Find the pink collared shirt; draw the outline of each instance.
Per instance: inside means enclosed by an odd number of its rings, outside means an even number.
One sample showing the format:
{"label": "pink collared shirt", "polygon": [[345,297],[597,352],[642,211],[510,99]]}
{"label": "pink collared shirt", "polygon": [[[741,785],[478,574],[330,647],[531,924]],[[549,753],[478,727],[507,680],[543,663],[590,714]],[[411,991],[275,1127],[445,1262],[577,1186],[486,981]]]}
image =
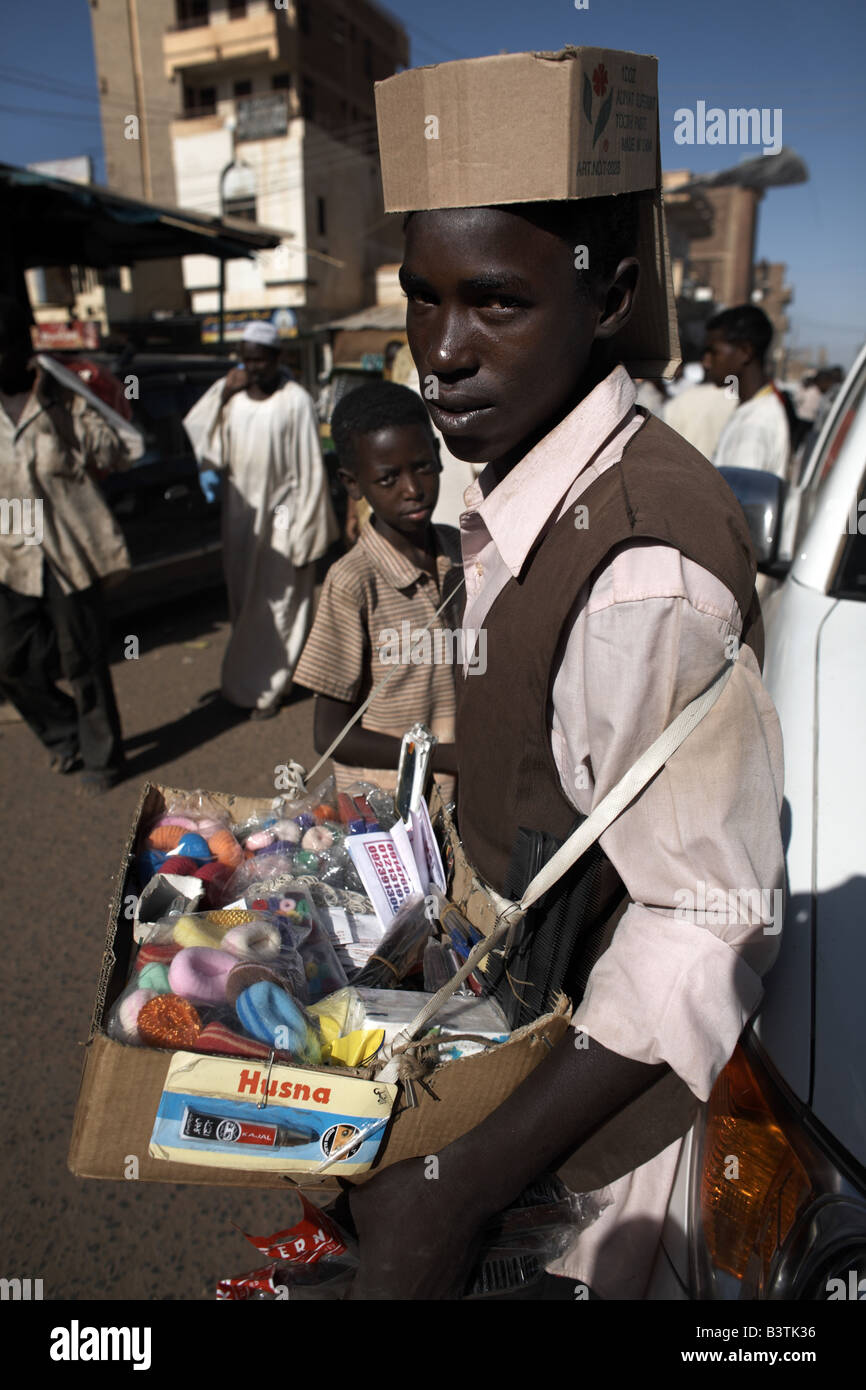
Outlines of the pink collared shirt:
{"label": "pink collared shirt", "polygon": [[[750,647],[743,647],[727,687],[713,710],[599,842],[627,886],[630,901],[609,947],[594,968],[572,1024],[620,1055],[650,1063],[664,1061],[705,1101],[762,994],[761,978],[778,951],[784,863],[780,824],[783,789],[782,741],[778,718]],[[619,546],[604,569],[579,595],[559,649],[552,687],[551,747],[564,793],[579,812],[588,814],[683,708],[710,683],[737,646],[743,619],[733,595],[718,579],[671,547],[643,540]],[[580,513],[580,498],[597,476],[616,463],[645,418],[635,410],[635,386],[623,367],[617,367],[499,483],[489,466],[466,492],[461,532],[467,599],[464,627],[477,634],[496,596],[521,566],[535,542],[570,509],[575,512],[575,541],[591,519]],[[649,1279],[682,1145],[682,1140],[607,1189],[614,1202],[552,1269],[587,1283],[605,1298],[640,1298]]]}

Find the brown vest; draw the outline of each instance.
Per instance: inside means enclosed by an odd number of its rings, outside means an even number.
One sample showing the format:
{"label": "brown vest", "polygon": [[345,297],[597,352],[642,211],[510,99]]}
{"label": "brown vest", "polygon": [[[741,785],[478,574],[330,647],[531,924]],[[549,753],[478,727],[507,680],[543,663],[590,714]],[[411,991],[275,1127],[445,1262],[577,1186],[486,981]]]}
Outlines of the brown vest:
{"label": "brown vest", "polygon": [[[487,670],[457,679],[458,829],[471,863],[496,890],[503,893],[511,852],[519,825],[566,839],[581,818],[563,793],[550,744],[550,690],[558,646],[579,594],[605,564],[616,546],[643,538],[670,545],[717,577],[733,594],[745,619],[741,640],[751,646],[760,666],[763,660],[763,627],[755,587],[756,565],[745,518],[734,495],[715,468],[679,435],[651,416],[627,444],[620,463],[609,467],[579,499],[581,527],[571,509],[546,532],[527,559],[518,577],[509,579],[485,618]],[[610,1121],[577,1151],[562,1174],[576,1191],[590,1190],[640,1165],[689,1129],[698,1103],[676,1075],[670,1072]],[[608,944],[620,912],[612,921],[603,946]],[[726,654],[720,641],[719,669]],[[646,750],[634,747],[634,760]]]}
{"label": "brown vest", "polygon": [[[607,469],[579,498],[586,529],[577,529],[575,513],[569,511],[551,528],[528,557],[518,578],[511,578],[494,602],[485,620],[487,670],[457,679],[458,828],[471,863],[501,893],[516,832],[520,824],[565,838],[574,826],[577,813],[562,791],[550,744],[550,688],[556,651],[579,594],[618,545],[640,539],[652,539],[675,548],[720,579],[733,594],[745,619],[741,640],[751,645],[760,665],[763,660],[763,630],[755,587],[756,566],[747,525],[739,504],[717,470],[677,433],[651,416],[627,444],[620,463]],[[720,642],[719,667],[724,663],[724,648]],[[634,748],[635,759],[645,750]]]}

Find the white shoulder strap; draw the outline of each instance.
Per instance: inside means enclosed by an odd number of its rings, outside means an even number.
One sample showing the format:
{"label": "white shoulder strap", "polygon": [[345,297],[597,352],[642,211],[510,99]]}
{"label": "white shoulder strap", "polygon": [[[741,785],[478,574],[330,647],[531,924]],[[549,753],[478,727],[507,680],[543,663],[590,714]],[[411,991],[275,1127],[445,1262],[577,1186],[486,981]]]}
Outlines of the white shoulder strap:
{"label": "white shoulder strap", "polygon": [[736,663],[735,658],[729,661],[705,692],[691,701],[634,764],[529,883],[518,903],[510,902],[488,888],[499,913],[492,932],[474,947],[458,971],[416,1015],[395,1041],[410,1040],[418,1034],[484,957],[520,921],[526,910],[552,886],[587,850],[633,800],[713,707],[727,684]]}

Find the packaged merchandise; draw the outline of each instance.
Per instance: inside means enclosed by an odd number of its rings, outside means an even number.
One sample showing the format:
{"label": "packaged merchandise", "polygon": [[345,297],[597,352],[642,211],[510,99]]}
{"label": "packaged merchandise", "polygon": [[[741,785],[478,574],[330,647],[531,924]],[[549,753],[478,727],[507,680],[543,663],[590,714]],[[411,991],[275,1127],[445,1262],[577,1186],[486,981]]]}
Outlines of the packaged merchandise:
{"label": "packaged merchandise", "polygon": [[183,1164],[277,1172],[315,1172],[339,1159],[343,1173],[359,1173],[368,1169],[379,1149],[398,1088],[333,1072],[313,1072],[276,1063],[244,1062],[180,1051],[172,1057],[156,1115],[149,1147],[149,1156]]}
{"label": "packaged merchandise", "polygon": [[180,1047],[247,1056],[267,1056],[272,1050],[296,1060],[316,1063],[322,1059],[319,1031],[303,1006],[308,1001],[307,972],[290,923],[280,915],[243,908],[170,916],[151,928],[134,961],[131,977],[106,1019],[108,1036],[129,1045],[174,1049]]}
{"label": "packaged merchandise", "polygon": [[405,900],[367,963],[353,981],[355,985],[396,989],[415,975],[423,983],[423,965],[424,951],[433,927],[428,908],[426,894],[417,891]]}

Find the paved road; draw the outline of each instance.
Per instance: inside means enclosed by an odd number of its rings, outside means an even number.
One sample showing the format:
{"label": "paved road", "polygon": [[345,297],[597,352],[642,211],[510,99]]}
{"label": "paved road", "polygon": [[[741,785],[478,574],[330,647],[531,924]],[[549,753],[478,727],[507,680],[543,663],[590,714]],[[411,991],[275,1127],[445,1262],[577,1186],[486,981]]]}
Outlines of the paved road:
{"label": "paved road", "polygon": [[[228,628],[220,593],[127,621],[115,632],[113,671],[130,765],[128,780],[96,801],[78,796],[74,778],[51,775],[44,751],[23,723],[0,722],[0,845],[0,920],[5,953],[0,1158],[4,1198],[0,1233],[0,1277],[42,1278],[45,1299],[210,1299],[217,1278],[256,1267],[263,1261],[231,1225],[232,1220],[254,1233],[278,1229],[285,1220],[280,1194],[144,1183],[82,1180],[67,1172],[66,1156],[104,939],[108,902],[137,799],[146,779],[185,788],[201,787],[262,796],[273,794],[274,767],[291,756],[312,767],[312,699],[302,693],[271,722],[233,721],[215,697]],[[139,660],[124,660],[124,636],[139,636]]]}

